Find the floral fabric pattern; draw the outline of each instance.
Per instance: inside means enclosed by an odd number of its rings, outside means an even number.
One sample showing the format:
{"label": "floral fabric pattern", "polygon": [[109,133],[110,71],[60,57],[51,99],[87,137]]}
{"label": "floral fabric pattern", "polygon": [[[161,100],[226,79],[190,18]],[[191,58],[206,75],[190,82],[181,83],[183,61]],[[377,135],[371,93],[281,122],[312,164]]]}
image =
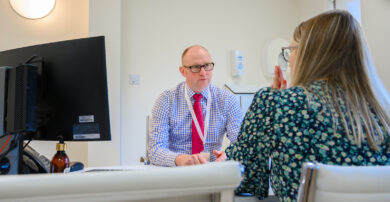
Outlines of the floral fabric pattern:
{"label": "floral fabric pattern", "polygon": [[[367,142],[363,141],[360,147],[348,138],[342,123],[333,107],[325,100],[330,100],[329,90],[325,81],[317,81],[310,84],[306,91],[301,87],[294,87],[282,90],[276,90],[269,88],[260,89],[256,94],[244,118],[237,141],[226,149],[228,159],[239,161],[245,168],[245,174],[240,186],[236,189],[236,193],[250,193],[262,199],[268,195],[269,181],[272,185],[272,189],[280,201],[296,201],[299,187],[300,171],[303,162],[314,161],[328,164],[349,166],[378,165],[390,165],[389,139],[387,134],[384,142],[380,147],[380,151],[376,152],[369,147]],[[345,107],[341,98],[337,98],[343,112],[345,112]],[[272,160],[271,167],[269,163],[270,157]]]}

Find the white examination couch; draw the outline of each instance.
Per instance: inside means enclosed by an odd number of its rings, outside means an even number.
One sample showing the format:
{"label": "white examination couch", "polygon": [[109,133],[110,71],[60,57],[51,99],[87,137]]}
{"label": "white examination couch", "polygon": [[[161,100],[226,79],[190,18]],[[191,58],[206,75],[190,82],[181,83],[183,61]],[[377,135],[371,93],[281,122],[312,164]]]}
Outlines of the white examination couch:
{"label": "white examination couch", "polygon": [[162,202],[195,201],[199,202],[206,201],[218,201],[231,202],[234,200],[233,189],[239,185],[241,178],[241,172],[238,162],[230,161],[218,163],[211,163],[203,165],[182,167],[166,168],[157,167],[145,169],[118,171],[103,171],[63,174],[46,174],[26,175],[0,176],[0,201],[157,201]]}

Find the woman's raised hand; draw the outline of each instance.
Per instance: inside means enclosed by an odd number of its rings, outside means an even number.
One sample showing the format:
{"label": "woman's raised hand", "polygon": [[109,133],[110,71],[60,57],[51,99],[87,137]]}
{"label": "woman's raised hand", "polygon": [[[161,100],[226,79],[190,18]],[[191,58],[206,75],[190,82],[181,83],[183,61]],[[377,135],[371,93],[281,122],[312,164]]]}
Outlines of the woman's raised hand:
{"label": "woman's raised hand", "polygon": [[271,83],[271,88],[278,89],[278,90],[287,88],[287,82],[284,76],[280,66],[278,65],[276,66],[275,67],[273,81],[272,85]]}

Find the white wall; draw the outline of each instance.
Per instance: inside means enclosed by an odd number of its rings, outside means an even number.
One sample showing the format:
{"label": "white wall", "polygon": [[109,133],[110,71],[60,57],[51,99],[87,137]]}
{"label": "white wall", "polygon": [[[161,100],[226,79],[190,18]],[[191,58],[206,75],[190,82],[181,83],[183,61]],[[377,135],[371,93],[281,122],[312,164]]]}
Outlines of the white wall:
{"label": "white wall", "polygon": [[[188,45],[201,44],[209,49],[216,64],[213,81],[216,85],[221,86],[225,83],[232,82],[243,84],[257,84],[268,83],[261,69],[264,45],[271,39],[278,37],[290,41],[293,30],[300,22],[328,9],[331,5],[329,0],[278,0],[274,1],[260,0],[215,0],[211,1],[169,0],[160,1],[152,0],[92,0],[58,0],[55,9],[48,17],[37,20],[31,20],[20,17],[11,9],[8,0],[0,0],[0,25],[2,29],[0,36],[0,51],[35,44],[100,35],[106,36],[108,78],[111,126],[113,141],[98,143],[68,143],[68,153],[72,161],[81,161],[91,166],[129,164],[138,162],[140,156],[145,154],[145,118],[150,112],[155,99],[164,89],[172,88],[183,79],[178,71],[181,53]],[[387,48],[390,44],[387,38],[390,34],[390,26],[385,26],[390,17],[390,0],[361,0],[362,10],[362,23],[372,55],[378,71],[388,89],[390,89],[390,80],[385,77],[390,74]],[[229,52],[235,48],[243,51],[245,59],[245,73],[241,79],[233,79],[230,75]],[[32,146],[50,158],[55,152],[55,142],[32,142]],[[141,76],[140,85],[129,85],[128,74],[137,74]]]}
{"label": "white wall", "polygon": [[[139,156],[144,155],[145,143],[145,118],[150,112],[155,99],[164,89],[171,88],[183,79],[177,70],[180,63],[180,56],[183,49],[192,44],[201,44],[208,48],[216,64],[213,81],[219,86],[232,82],[242,84],[262,84],[268,82],[261,70],[264,46],[269,40],[278,37],[290,40],[293,30],[300,22],[332,8],[331,0],[296,0],[292,1],[240,0],[218,0],[212,1],[166,0],[162,1],[144,0],[125,0],[122,6],[122,75],[121,79],[122,95],[122,113],[121,142],[122,164],[128,164],[138,162]],[[382,40],[389,36],[390,27],[385,24],[390,19],[389,8],[389,0],[370,1],[362,0],[362,13],[363,27],[367,34],[367,38],[377,68],[383,80],[390,72],[386,67],[388,62],[386,48],[390,45],[388,40]],[[239,49],[244,52],[245,66],[245,74],[239,79],[234,79],[230,76],[229,51]],[[129,85],[129,74],[141,75],[140,85]],[[387,78],[385,85],[390,89],[390,82]]]}
{"label": "white wall", "polygon": [[386,87],[389,92],[390,90],[390,67],[389,53],[390,41],[389,39],[390,35],[390,28],[389,24],[390,18],[390,0],[377,0],[373,1],[367,0],[361,0],[362,18],[362,26],[365,33],[367,42],[371,52],[372,57],[378,73],[380,76],[382,81]]}
{"label": "white wall", "polygon": [[332,4],[332,0],[296,0],[298,7],[298,8],[295,12],[296,15],[298,15],[298,21],[301,22],[315,16],[316,15],[320,13],[328,10],[333,9]]}
{"label": "white wall", "polygon": [[336,8],[339,9],[343,9],[349,11],[360,24],[361,24],[361,1],[359,0],[337,0],[336,3]]}
{"label": "white wall", "polygon": [[[46,17],[41,19],[33,20],[22,17],[15,12],[10,5],[9,0],[0,0],[0,11],[1,15],[0,20],[0,25],[1,29],[0,36],[0,51],[32,45],[51,42],[87,37],[88,35],[88,10],[89,0],[58,0],[53,11]],[[87,143],[69,143],[66,144],[68,145],[67,153],[71,161],[80,161],[86,163],[87,161]],[[36,150],[50,159],[56,152],[55,141],[33,141],[29,144]]]}
{"label": "white wall", "polygon": [[0,37],[0,51],[9,49],[50,42],[86,37],[88,34],[88,8],[89,0],[57,0],[54,10],[47,16],[41,19],[33,20],[25,18],[17,14],[12,8],[8,0],[0,0],[0,14],[1,12],[0,23],[1,28]]}
{"label": "white wall", "polygon": [[109,103],[111,130],[111,141],[97,142],[88,142],[88,166],[120,165],[120,157],[121,159],[120,151],[121,133],[120,131],[121,119],[121,58],[120,53],[121,41],[121,0],[95,0],[90,1],[89,14],[89,35],[92,36],[105,35],[106,56]]}
{"label": "white wall", "polygon": [[[139,156],[144,156],[146,131],[146,116],[150,114],[154,101],[162,91],[173,87],[178,83],[184,80],[177,69],[181,63],[181,53],[187,46],[195,44],[203,45],[209,49],[215,63],[214,76],[213,80],[215,84],[222,87],[225,83],[232,82],[243,84],[258,84],[269,83],[261,70],[263,48],[267,41],[277,37],[290,41],[293,30],[299,24],[298,6],[297,1],[276,0],[272,1],[262,0],[216,0],[212,1],[204,0],[193,1],[187,0],[166,0],[162,1],[146,0],[125,0],[122,6],[122,123],[122,164],[129,164],[139,162]],[[245,72],[241,79],[234,80],[230,75],[229,52],[235,49],[242,50],[245,58]],[[140,85],[129,85],[129,74],[140,75]],[[306,8],[317,7],[314,3],[308,4]]]}

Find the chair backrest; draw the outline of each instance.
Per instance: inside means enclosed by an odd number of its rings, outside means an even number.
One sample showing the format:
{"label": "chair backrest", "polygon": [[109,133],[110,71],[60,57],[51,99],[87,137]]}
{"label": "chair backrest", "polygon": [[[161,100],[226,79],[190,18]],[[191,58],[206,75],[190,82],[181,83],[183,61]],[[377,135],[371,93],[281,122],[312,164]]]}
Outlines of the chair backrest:
{"label": "chair backrest", "polygon": [[150,164],[149,151],[150,140],[149,135],[150,135],[149,133],[151,125],[151,116],[148,115],[146,118],[146,151],[145,155],[146,153],[146,158],[145,165],[149,165]]}
{"label": "chair backrest", "polygon": [[148,165],[150,164],[149,151],[149,139],[150,141],[149,136],[150,127],[151,123],[150,125],[151,120],[149,114],[146,118],[146,143],[145,156],[141,156],[140,158],[140,162],[146,164],[144,165]]}
{"label": "chair backrest", "polygon": [[390,166],[344,166],[326,165],[318,163],[305,163],[302,168],[302,172],[298,197],[298,202],[332,202],[339,201],[345,202],[349,201],[358,202],[369,202],[373,201],[378,202],[383,201],[390,202]]}

